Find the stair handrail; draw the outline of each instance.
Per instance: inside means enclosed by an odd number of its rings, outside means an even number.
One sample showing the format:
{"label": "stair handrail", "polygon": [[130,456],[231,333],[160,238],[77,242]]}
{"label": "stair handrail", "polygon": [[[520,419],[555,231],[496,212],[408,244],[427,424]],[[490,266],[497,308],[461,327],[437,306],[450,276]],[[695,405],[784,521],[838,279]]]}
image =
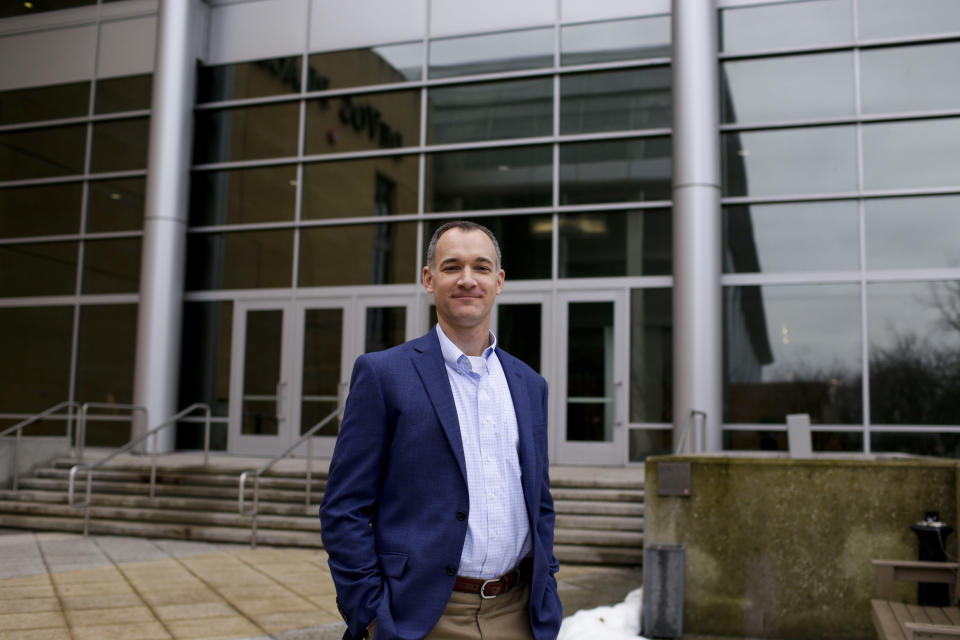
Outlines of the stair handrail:
{"label": "stair handrail", "polygon": [[[342,414],[343,406],[341,405],[306,432],[293,444],[283,452],[275,456],[259,468],[242,472],[239,478],[238,497],[238,509],[241,516],[252,518],[251,525],[251,548],[256,548],[256,538],[259,503],[259,489],[261,475],[268,470],[281,459],[286,457],[295,450],[305,441],[307,442],[305,496],[305,506],[309,507],[311,498],[312,480],[313,438],[314,434],[332,420]],[[245,487],[247,479],[252,475],[254,479],[253,486],[253,493],[250,511],[245,510]]]}
{"label": "stair handrail", "polygon": [[678,442],[675,453],[682,454],[689,434],[694,428],[693,453],[701,453],[705,444],[706,436],[706,428],[707,414],[703,411],[694,409],[690,411],[687,423]]}
{"label": "stair handrail", "polygon": [[[209,448],[211,417],[210,407],[204,403],[194,403],[158,425],[113,451],[106,456],[90,464],[79,463],[72,466],[68,476],[68,506],[84,509],[84,518],[83,535],[87,537],[89,526],[89,509],[92,499],[92,487],[93,471],[102,466],[117,456],[128,451],[152,437],[150,482],[149,495],[151,499],[156,498],[156,476],[158,449],[157,442],[157,435],[159,431],[177,422],[191,413],[203,408],[205,415],[204,438],[204,467],[209,464]],[[86,484],[85,499],[82,503],[74,501],[76,475],[81,470],[86,472]]]}
{"label": "stair handrail", "polygon": [[74,450],[75,452],[74,457],[83,461],[85,446],[87,414],[89,408],[105,408],[119,410],[127,410],[131,412],[131,419],[135,413],[139,412],[143,413],[144,422],[148,424],[148,411],[146,407],[142,405],[109,403],[110,402],[94,402],[90,401],[83,404],[80,409],[77,427],[77,435]]}
{"label": "stair handrail", "polygon": [[[10,427],[0,432],[0,438],[6,437],[11,433],[16,432],[15,443],[12,452],[12,491],[17,493],[19,481],[18,461],[23,429],[32,424],[67,407],[74,408],[80,406],[78,401],[67,400],[59,403]],[[72,436],[73,414],[71,410],[67,415],[66,439],[69,445]]]}

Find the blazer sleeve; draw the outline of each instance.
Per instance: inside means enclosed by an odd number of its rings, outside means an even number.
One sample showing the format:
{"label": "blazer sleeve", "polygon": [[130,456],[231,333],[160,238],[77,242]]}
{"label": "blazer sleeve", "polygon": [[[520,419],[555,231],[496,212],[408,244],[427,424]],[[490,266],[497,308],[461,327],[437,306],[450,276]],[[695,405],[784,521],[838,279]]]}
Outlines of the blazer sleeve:
{"label": "blazer sleeve", "polygon": [[[554,508],[552,495],[550,489],[549,464],[547,451],[543,450],[544,460],[541,482],[540,511],[537,526],[537,535],[549,552],[549,566],[551,576],[559,570],[559,563],[553,552],[554,529],[556,516]],[[547,425],[548,397],[548,388],[546,382],[541,379],[541,408],[543,419],[543,424]],[[543,434],[544,442],[546,442],[547,436]]]}
{"label": "blazer sleeve", "polygon": [[377,617],[378,606],[387,593],[377,556],[371,523],[376,514],[389,442],[388,414],[378,374],[368,357],[361,356],[355,363],[351,379],[350,391],[330,467],[324,498],[320,507],[321,537],[328,556],[328,564],[336,589],[338,606],[347,624],[349,637],[363,638],[368,624]]}

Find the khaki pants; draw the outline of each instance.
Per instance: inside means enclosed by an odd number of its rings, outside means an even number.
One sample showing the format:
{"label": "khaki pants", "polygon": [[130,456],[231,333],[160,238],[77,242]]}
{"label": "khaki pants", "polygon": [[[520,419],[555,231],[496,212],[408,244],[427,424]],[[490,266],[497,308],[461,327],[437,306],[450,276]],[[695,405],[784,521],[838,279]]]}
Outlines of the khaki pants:
{"label": "khaki pants", "polygon": [[484,599],[479,595],[454,591],[439,621],[425,640],[532,640],[533,636],[529,620],[528,606],[529,600],[529,585],[524,585],[513,588],[506,593],[491,599]]}

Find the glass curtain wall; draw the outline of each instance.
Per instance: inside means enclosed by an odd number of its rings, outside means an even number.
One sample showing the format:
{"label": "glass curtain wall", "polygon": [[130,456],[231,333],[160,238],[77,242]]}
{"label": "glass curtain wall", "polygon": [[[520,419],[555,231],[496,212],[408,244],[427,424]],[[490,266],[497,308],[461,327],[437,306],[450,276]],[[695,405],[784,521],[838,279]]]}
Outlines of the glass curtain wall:
{"label": "glass curtain wall", "polygon": [[955,238],[960,237],[960,96],[956,61],[960,52],[960,4],[926,2],[851,0],[805,1],[721,9],[721,126],[724,184],[725,447],[735,449],[785,449],[785,414],[810,413],[815,451],[895,451],[956,457],[960,452],[956,384],[960,376],[960,256]]}

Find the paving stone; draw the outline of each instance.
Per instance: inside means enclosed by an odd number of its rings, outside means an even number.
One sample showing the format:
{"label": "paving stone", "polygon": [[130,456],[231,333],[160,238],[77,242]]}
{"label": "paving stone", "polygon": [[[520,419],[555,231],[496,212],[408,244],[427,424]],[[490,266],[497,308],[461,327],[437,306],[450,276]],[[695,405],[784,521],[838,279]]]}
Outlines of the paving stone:
{"label": "paving stone", "polygon": [[197,640],[203,638],[216,638],[231,639],[262,634],[263,630],[254,625],[250,620],[238,615],[233,616],[169,621],[167,625],[171,632],[177,640]]}
{"label": "paving stone", "polygon": [[24,586],[17,586],[7,587],[0,583],[0,600],[38,598],[47,598],[56,596],[52,585]]}
{"label": "paving stone", "polygon": [[272,613],[255,616],[254,619],[262,628],[271,633],[284,630],[297,629],[334,623],[340,620],[340,616],[334,616],[324,611],[316,611],[308,612],[294,612]]}
{"label": "paving stone", "polygon": [[243,600],[232,599],[231,604],[243,613],[249,617],[276,612],[288,612],[315,611],[316,607],[306,600],[293,596],[276,598],[259,598]]}
{"label": "paving stone", "polygon": [[52,629],[21,630],[13,631],[0,631],[0,640],[72,640],[69,630],[65,627]]}
{"label": "paving stone", "polygon": [[187,619],[194,619],[231,616],[236,614],[235,609],[229,605],[222,602],[207,602],[203,603],[154,606],[154,613],[163,621]]}
{"label": "paving stone", "polygon": [[9,631],[13,630],[34,629],[57,628],[66,626],[63,614],[59,611],[45,611],[39,612],[0,614],[0,629]]}
{"label": "paving stone", "polygon": [[54,598],[33,598],[29,599],[24,599],[0,600],[0,615],[5,614],[40,612],[60,611],[60,604],[58,599]]}
{"label": "paving stone", "polygon": [[113,566],[90,569],[51,574],[51,578],[56,585],[70,585],[96,583],[119,582],[125,582],[121,573]]}
{"label": "paving stone", "polygon": [[148,607],[144,606],[101,609],[78,609],[66,611],[66,616],[70,626],[77,627],[99,626],[109,624],[127,624],[143,622],[157,622],[156,618]]}
{"label": "paving stone", "polygon": [[105,595],[98,593],[91,593],[79,595],[68,596],[64,596],[60,598],[62,605],[65,610],[85,609],[100,609],[116,607],[130,607],[139,606],[144,602],[135,594],[131,592],[127,594]]}
{"label": "paving stone", "polygon": [[150,606],[155,607],[170,605],[180,605],[210,603],[220,603],[224,600],[215,592],[207,588],[195,589],[168,589],[164,590],[146,591],[142,592],[142,597]]}
{"label": "paving stone", "polygon": [[103,625],[84,627],[76,627],[72,629],[75,640],[105,640],[109,639],[126,640],[170,640],[171,636],[166,631],[158,622],[145,623],[112,625]]}

